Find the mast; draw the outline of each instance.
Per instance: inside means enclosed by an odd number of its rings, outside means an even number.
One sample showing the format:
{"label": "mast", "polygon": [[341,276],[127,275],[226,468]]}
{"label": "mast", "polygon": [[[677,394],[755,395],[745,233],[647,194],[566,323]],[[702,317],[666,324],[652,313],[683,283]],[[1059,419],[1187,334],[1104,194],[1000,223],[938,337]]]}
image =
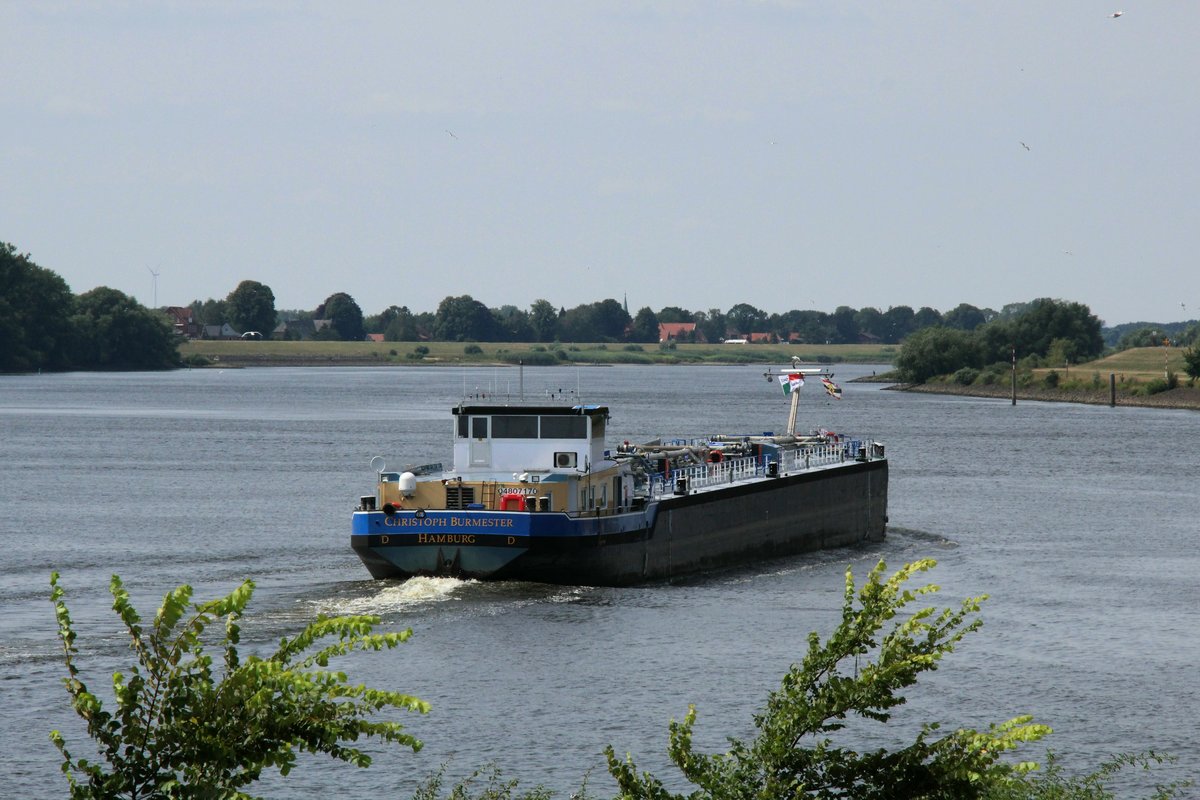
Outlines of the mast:
{"label": "mast", "polygon": [[[788,375],[799,375],[804,377],[822,374],[826,371],[821,368],[802,368],[798,366],[799,358],[793,357],[791,367],[782,367],[777,370],[769,369],[763,374],[769,383],[779,380],[781,384],[788,380]],[[795,436],[799,408],[800,388],[790,389],[790,407],[786,430],[786,435]]]}
{"label": "mast", "polygon": [[786,431],[787,435],[791,436],[795,435],[799,404],[800,394],[800,390],[792,390],[790,397],[790,408]]}

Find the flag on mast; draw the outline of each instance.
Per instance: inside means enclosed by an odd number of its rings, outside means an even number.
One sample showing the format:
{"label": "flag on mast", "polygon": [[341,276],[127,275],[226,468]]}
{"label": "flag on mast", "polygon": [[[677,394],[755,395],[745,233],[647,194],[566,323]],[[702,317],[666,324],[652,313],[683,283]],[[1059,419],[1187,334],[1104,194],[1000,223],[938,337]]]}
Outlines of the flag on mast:
{"label": "flag on mast", "polygon": [[822,376],[821,381],[827,393],[836,399],[841,400],[842,398],[842,391],[840,387],[829,378],[825,376]]}
{"label": "flag on mast", "polygon": [[790,373],[785,375],[779,375],[778,379],[785,395],[787,395],[799,390],[804,384],[803,375],[799,373]]}

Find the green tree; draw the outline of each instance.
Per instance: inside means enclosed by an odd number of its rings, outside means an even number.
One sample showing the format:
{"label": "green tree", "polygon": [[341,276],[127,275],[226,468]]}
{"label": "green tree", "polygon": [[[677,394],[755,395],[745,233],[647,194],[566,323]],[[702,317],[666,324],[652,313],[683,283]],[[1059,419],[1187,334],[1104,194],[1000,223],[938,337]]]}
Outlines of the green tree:
{"label": "green tree", "polygon": [[631,322],[631,318],[620,303],[611,298],[594,303],[581,305],[567,311],[559,320],[559,332],[565,340],[577,342],[587,342],[594,341],[615,342],[624,340],[626,330]]}
{"label": "green tree", "polygon": [[586,342],[599,341],[602,337],[595,320],[595,304],[583,304],[568,310],[560,315],[558,328],[560,336],[564,341],[577,342]]}
{"label": "green tree", "polygon": [[623,305],[614,299],[609,298],[594,304],[593,320],[601,339],[614,341],[623,341],[632,319]]}
{"label": "green tree", "polygon": [[146,308],[131,297],[117,290],[106,287],[99,287],[75,298],[75,312],[71,319],[73,334],[71,361],[75,366],[86,369],[153,370],[171,368],[179,365],[178,343],[170,323],[163,314]]}
{"label": "green tree", "polygon": [[879,310],[873,307],[865,307],[858,310],[854,316],[854,322],[859,332],[863,334],[868,334],[879,341],[886,341],[889,327],[887,321]]}
{"label": "green tree", "polygon": [[198,324],[203,325],[213,325],[220,326],[230,321],[227,301],[223,299],[219,300],[210,298],[204,301],[195,300],[189,305]]}
{"label": "green tree", "polygon": [[711,308],[706,312],[700,311],[695,313],[694,317],[697,324],[697,329],[707,342],[714,343],[720,342],[726,338],[728,330],[727,320],[723,312],[716,308]]}
{"label": "green tree", "polygon": [[1136,347],[1152,347],[1161,346],[1162,337],[1158,328],[1146,326],[1138,328],[1127,332],[1121,336],[1115,347],[1116,350],[1124,350]]}
{"label": "green tree", "polygon": [[385,341],[415,341],[419,339],[415,318],[406,305],[397,309],[391,317],[383,331]]}
{"label": "green tree", "polygon": [[1059,338],[1054,340],[1050,343],[1045,360],[1048,365],[1054,367],[1061,365],[1068,365],[1071,363],[1077,363],[1076,344],[1073,340],[1067,339]]}
{"label": "green tree", "polygon": [[836,334],[831,315],[824,312],[812,310],[792,310],[781,316],[780,329],[781,334],[795,332],[804,343],[822,344],[833,340]]}
{"label": "green tree", "polygon": [[953,373],[963,367],[980,367],[979,350],[975,335],[969,332],[937,326],[916,331],[906,339],[895,361],[896,368],[906,382],[922,383],[935,376]]}
{"label": "green tree", "polygon": [[987,320],[985,313],[973,305],[962,303],[944,314],[942,318],[942,324],[946,327],[959,330],[972,331],[985,324]]}
{"label": "green tree", "polygon": [[985,311],[985,322],[990,322],[996,319],[1006,320],[1012,320],[1019,317],[1028,311],[1034,301],[1024,301],[1005,304],[1000,311],[990,315]]}
{"label": "green tree", "polygon": [[399,312],[400,308],[395,305],[391,305],[378,314],[364,316],[364,328],[367,333],[383,333]]}
{"label": "green tree", "polygon": [[440,341],[495,341],[496,322],[491,312],[486,306],[469,295],[455,297],[448,296],[441,301],[434,316],[433,325],[433,338]]}
{"label": "green tree", "polygon": [[[688,781],[698,787],[688,800],[738,798],[933,798],[955,800],[982,797],[987,789],[1004,785],[1037,766],[1029,762],[1009,763],[1000,759],[1006,752],[1047,735],[1051,729],[1024,716],[990,726],[987,731],[960,729],[938,737],[938,723],[925,724],[913,743],[899,750],[858,751],[834,738],[851,715],[886,724],[894,708],[906,702],[903,693],[924,672],[937,669],[943,657],[982,623],[976,616],[985,597],[968,598],[956,609],[922,608],[901,621],[896,620],[911,602],[938,589],[933,584],[909,589],[908,580],[935,565],[931,559],[910,563],[885,579],[882,560],[857,592],[851,572],[847,570],[841,624],[823,643],[816,633],[809,634],[807,654],[785,674],[779,689],[769,694],[765,710],[753,717],[757,735],[751,742],[731,737],[727,753],[712,755],[696,752],[691,742],[697,712],[691,707],[683,721],[670,723],[670,758]],[[658,777],[638,772],[631,755],[621,760],[610,745],[606,750],[609,771],[618,782],[621,798],[684,799],[667,791]]]}
{"label": "green tree", "polygon": [[745,303],[739,303],[734,305],[725,313],[725,320],[730,328],[740,334],[747,335],[753,332],[765,332],[768,326],[768,314],[755,306]]}
{"label": "green tree", "polygon": [[1100,321],[1085,304],[1042,298],[1033,301],[1012,320],[1013,330],[1013,341],[1019,353],[1045,355],[1049,352],[1051,343],[1058,339],[1067,340],[1074,347],[1074,357],[1086,361],[1099,356],[1105,350]]}
{"label": "green tree", "polygon": [[253,331],[261,333],[265,337],[270,337],[277,326],[277,317],[274,294],[269,287],[257,281],[243,280],[229,295],[226,300],[226,311],[229,324],[240,333]]}
{"label": "green tree", "polygon": [[59,275],[32,262],[26,254],[19,254],[13,245],[0,242],[0,372],[31,371],[41,369],[63,369],[69,366],[71,339],[70,317],[72,312],[73,298],[68,285]]}
{"label": "green tree", "polygon": [[558,334],[559,313],[547,300],[539,299],[533,302],[529,311],[530,322],[537,342],[549,342],[554,341]]}
{"label": "green tree", "polygon": [[908,306],[893,306],[883,313],[885,326],[884,327],[883,340],[888,343],[896,344],[902,341],[912,332],[918,328],[915,312]]}
{"label": "green tree", "polygon": [[[366,752],[344,743],[367,736],[417,749],[422,745],[393,721],[371,721],[368,717],[387,708],[427,712],[427,703],[401,693],[348,684],[344,674],[326,669],[331,660],[355,651],[390,649],[407,640],[412,632],[374,634],[379,617],[360,616],[316,619],[294,638],[283,638],[277,651],[266,658],[239,655],[239,623],[255,587],[249,580],[224,598],[193,605],[191,587],[184,585],[168,593],[149,627],[144,626],[118,576],[111,578],[112,606],[126,627],[136,661],[127,673],[113,674],[114,707],[110,712],[80,677],[76,633],[55,572],[50,581],[67,674],[64,682],[76,713],[84,720],[99,752],[99,761],[73,758],[60,731],[49,735],[61,754],[72,798],[110,798],[249,797],[241,790],[259,779],[264,770],[276,769],[285,776],[296,764],[296,752],[322,753],[365,768],[372,761]],[[205,649],[206,630],[223,621],[220,666]]]}
{"label": "green tree", "polygon": [[656,314],[648,307],[644,307],[635,314],[630,328],[628,339],[633,342],[653,343],[659,341],[659,320]]}
{"label": "green tree", "polygon": [[1193,379],[1200,379],[1200,341],[1198,341],[1188,349],[1184,351],[1183,356],[1186,374]]}
{"label": "green tree", "polygon": [[831,317],[834,331],[833,343],[844,344],[857,342],[860,331],[856,321],[857,313],[854,309],[847,306],[838,306]]}
{"label": "green tree", "polygon": [[[913,331],[932,326],[945,324],[941,313],[935,309],[927,306],[921,308],[915,313],[912,328]],[[955,327],[948,325],[946,327]]]}
{"label": "green tree", "polygon": [[697,322],[694,314],[687,310],[677,306],[666,306],[659,311],[656,316],[659,322],[668,323],[676,323]]}
{"label": "green tree", "polygon": [[316,318],[330,320],[330,326],[334,331],[337,339],[344,341],[363,341],[366,337],[362,310],[354,299],[348,293],[340,292],[330,296],[317,309]]}
{"label": "green tree", "polygon": [[973,335],[979,351],[979,361],[984,364],[1003,362],[1011,362],[1015,350],[1018,358],[1025,358],[1032,355],[1017,343],[1016,322],[1011,319],[997,317],[974,331]]}
{"label": "green tree", "polygon": [[491,310],[495,321],[495,340],[499,341],[520,342],[529,342],[534,340],[534,330],[528,314],[510,303]]}

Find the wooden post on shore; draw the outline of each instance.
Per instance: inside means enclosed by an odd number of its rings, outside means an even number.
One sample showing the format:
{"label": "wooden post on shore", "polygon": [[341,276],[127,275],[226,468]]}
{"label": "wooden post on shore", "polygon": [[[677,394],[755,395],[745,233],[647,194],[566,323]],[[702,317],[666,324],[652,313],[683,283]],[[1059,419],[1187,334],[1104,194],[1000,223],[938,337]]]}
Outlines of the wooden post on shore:
{"label": "wooden post on shore", "polygon": [[1110,373],[1110,407],[1115,407],[1116,403],[1116,386],[1115,373]]}

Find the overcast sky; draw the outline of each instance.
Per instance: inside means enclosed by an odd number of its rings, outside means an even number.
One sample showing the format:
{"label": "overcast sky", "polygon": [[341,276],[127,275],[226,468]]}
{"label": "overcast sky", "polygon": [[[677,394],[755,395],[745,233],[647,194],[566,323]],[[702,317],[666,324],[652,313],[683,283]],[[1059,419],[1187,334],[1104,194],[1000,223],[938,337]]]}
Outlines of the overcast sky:
{"label": "overcast sky", "polygon": [[527,309],[538,297],[564,307],[627,296],[630,310],[676,305],[695,310],[748,303],[770,312],[814,308],[1001,306],[1046,296],[1085,303],[1107,324],[1200,317],[1200,2],[1185,0],[945,2],[492,2],[0,2],[0,238],[64,277],[77,294],[103,284],[163,306],[226,296],[244,278],[268,284],[280,309],[313,309],[333,292],[347,291],[369,315],[393,304],[430,312],[448,294]]}

